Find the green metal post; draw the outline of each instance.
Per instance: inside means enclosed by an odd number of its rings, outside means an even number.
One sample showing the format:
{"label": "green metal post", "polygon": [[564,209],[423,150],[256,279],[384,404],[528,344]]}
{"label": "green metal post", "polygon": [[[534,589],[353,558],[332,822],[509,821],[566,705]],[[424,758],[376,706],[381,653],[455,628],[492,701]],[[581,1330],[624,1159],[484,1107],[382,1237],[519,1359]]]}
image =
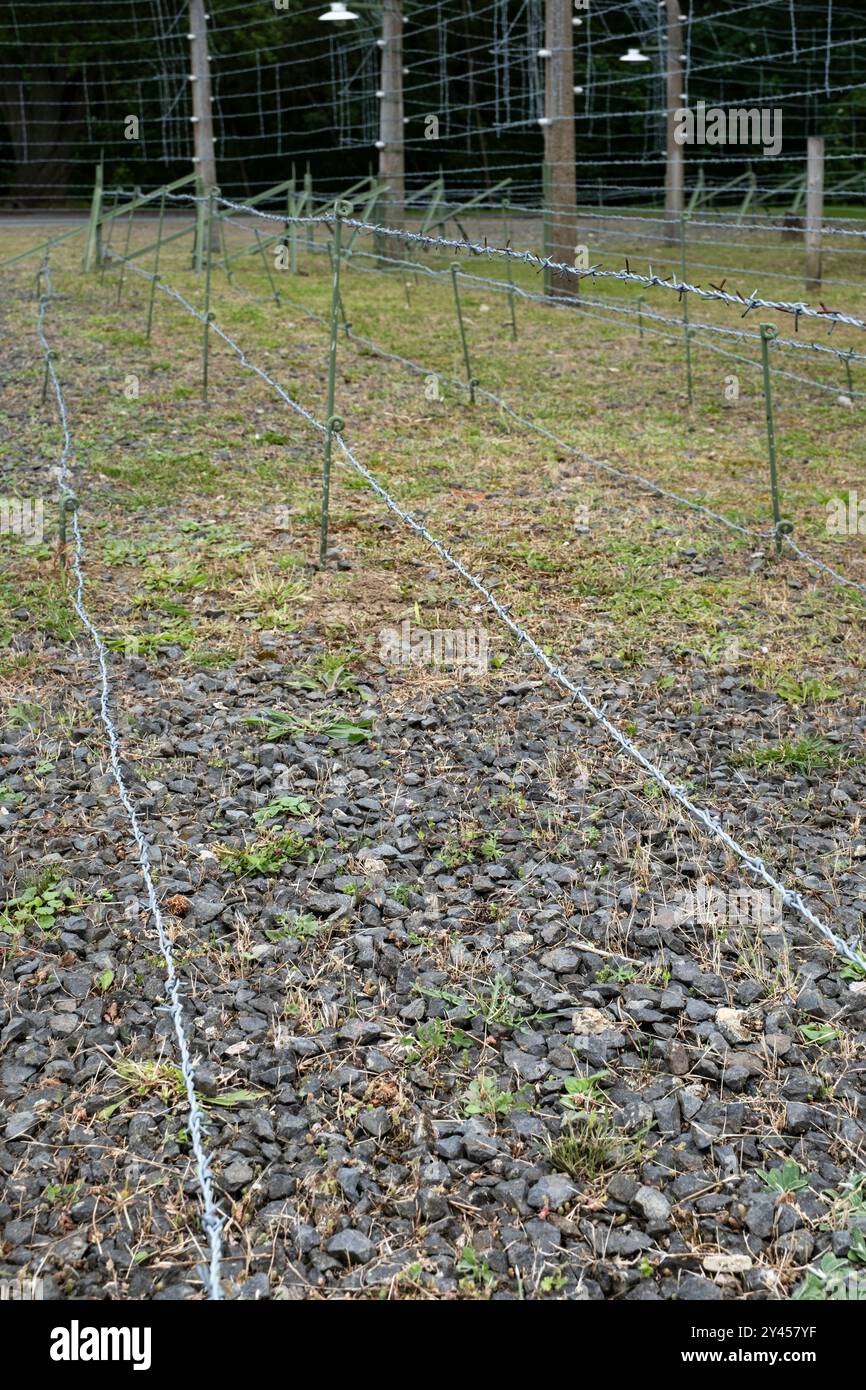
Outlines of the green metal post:
{"label": "green metal post", "polygon": [[[339,313],[343,326],[345,336],[349,337],[349,323],[346,316],[344,304],[342,298],[342,292],[338,282],[338,288],[337,292]],[[326,246],[332,277],[335,269],[335,255],[334,250],[330,242]]]}
{"label": "green metal post", "polygon": [[477,382],[473,376],[463,319],[457,278],[458,268],[458,262],[453,262],[451,266],[452,283],[458,324],[469,391],[470,402],[475,403],[474,389]]}
{"label": "green metal post", "polygon": [[[106,241],[104,245],[105,252],[107,252],[111,242],[116,219],[113,216],[119,200],[119,191],[115,190],[109,216],[110,220],[108,234]],[[104,283],[105,272],[108,262],[108,258],[107,254],[103,254],[101,258],[100,277],[100,284]]]}
{"label": "green metal post", "polygon": [[[543,232],[543,255],[545,259],[550,255],[551,241],[551,225],[549,208],[551,179],[549,166],[545,160],[542,167]],[[549,268],[545,267],[543,273],[543,290],[545,294],[550,295],[552,286],[552,275]]]}
{"label": "green metal post", "polygon": [[[297,231],[296,224],[292,221],[287,220],[287,229],[289,241],[290,259],[290,274],[297,275]],[[297,215],[296,208],[295,177],[294,164],[287,197],[287,219],[293,218]]]}
{"label": "green metal post", "polygon": [[254,233],[259,251],[261,255],[264,265],[266,274],[270,285],[272,295],[276,303],[280,304],[280,297],[274,281],[270,265],[258,229],[255,229]]}
{"label": "green metal post", "polygon": [[[682,296],[684,337],[687,378],[688,403],[691,407],[693,401],[693,387],[691,349],[691,332],[689,325],[688,291],[684,291]],[[681,281],[685,283],[687,276],[687,259],[686,218],[684,213],[680,220],[681,266]]]}
{"label": "green metal post", "polygon": [[[304,176],[304,199],[305,215],[309,216],[313,216],[313,203],[312,180],[311,172],[308,164]],[[314,242],[313,229],[312,223],[308,223],[306,233],[306,240],[308,249],[312,250]]]}
{"label": "green metal post", "polygon": [[846,372],[848,389],[850,393],[853,393],[853,381],[851,369],[851,353],[853,353],[853,348],[850,353],[846,354],[843,359]]}
{"label": "green metal post", "polygon": [[58,532],[58,555],[61,572],[65,574],[67,566],[67,514],[76,512],[78,505],[78,499],[72,494],[63,494],[60,498]]}
{"label": "green metal post", "polygon": [[50,375],[49,366],[49,359],[53,360],[57,357],[54,350],[50,349],[45,354],[46,359],[45,363],[41,393],[41,404],[45,404],[47,397],[47,393]]}
{"label": "green metal post", "polygon": [[[124,246],[123,258],[121,262],[118,284],[118,288],[116,304],[120,305],[124,280],[126,262],[129,250],[132,225],[134,214],[134,208],[131,208],[128,216],[126,234]],[[134,191],[134,197],[140,196],[140,190],[137,186]]]}
{"label": "green metal post", "polygon": [[155,295],[158,279],[160,256],[165,204],[165,193],[163,192],[161,198],[157,240],[153,271],[153,278],[150,285],[150,290],[146,334],[146,339],[150,341]]}
{"label": "green metal post", "polygon": [[[204,184],[199,176],[196,180],[196,221],[194,251],[194,272],[200,275],[204,266],[204,246],[206,211],[206,207],[204,199]],[[210,249],[208,242],[208,254]]]}
{"label": "green metal post", "polygon": [[99,263],[101,256],[102,203],[103,193],[103,158],[101,154],[99,163],[95,169],[95,177],[87,237],[83,261],[83,270],[90,273]]}
{"label": "green metal post", "polygon": [[[511,260],[509,256],[506,260],[509,287],[508,296],[510,315],[510,328],[513,342],[517,337],[517,329],[515,311],[515,297],[513,291],[513,276]],[[507,197],[502,203],[503,215],[503,222],[504,244],[507,248],[510,242],[510,221],[508,216],[509,204]]]}
{"label": "green metal post", "polygon": [[644,336],[642,312],[642,307],[646,301],[645,296],[638,296],[637,301],[637,313],[639,338],[642,342]]}
{"label": "green metal post", "polygon": [[782,533],[786,529],[781,516],[777,470],[777,462],[771,380],[769,360],[769,344],[777,335],[777,328],[771,324],[761,324],[760,328],[764,393],[770,478],[776,549],[778,555],[782,551]]}
{"label": "green metal post", "polygon": [[351,215],[351,204],[338,203],[335,208],[335,223],[333,253],[331,258],[332,270],[332,282],[326,416],[326,429],[324,445],[319,559],[321,568],[325,569],[328,546],[328,534],[330,479],[333,434],[343,429],[343,421],[334,414],[335,400],[336,365],[340,300],[340,272],[342,253],[342,217]]}
{"label": "green metal post", "polygon": [[214,203],[214,192],[212,189],[207,199],[206,218],[202,223],[202,231],[207,239],[204,251],[205,286],[202,362],[203,374],[203,401],[208,402],[209,337],[209,331],[211,318],[210,307],[211,272],[211,238]]}

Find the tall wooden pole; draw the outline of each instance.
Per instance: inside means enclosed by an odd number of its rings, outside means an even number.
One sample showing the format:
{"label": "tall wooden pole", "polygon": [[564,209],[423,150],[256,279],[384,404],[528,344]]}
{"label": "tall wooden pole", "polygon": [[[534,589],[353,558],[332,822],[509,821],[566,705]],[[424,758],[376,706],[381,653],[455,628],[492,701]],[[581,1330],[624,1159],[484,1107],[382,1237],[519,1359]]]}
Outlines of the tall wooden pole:
{"label": "tall wooden pole", "polygon": [[[548,171],[547,192],[549,202],[547,254],[556,261],[574,265],[577,234],[572,16],[574,12],[571,0],[546,0],[545,46],[550,56],[545,59],[545,101],[544,156]],[[576,287],[574,279],[563,280],[553,276],[550,285],[550,293],[574,295]]]}
{"label": "tall wooden pole", "polygon": [[[400,227],[403,223],[405,199],[404,133],[403,108],[403,24],[401,0],[383,0],[383,10],[381,80],[379,157],[379,178],[387,188],[380,205],[382,221],[387,225]],[[399,253],[399,247],[389,239],[385,239],[388,243],[386,254]]]}
{"label": "tall wooden pole", "polygon": [[809,136],[807,142],[807,199],[805,232],[806,252],[806,289],[813,290],[820,289],[822,274],[822,232],[824,189],[824,138],[819,136]]}
{"label": "tall wooden pole", "polygon": [[666,134],[665,235],[668,240],[677,240],[680,233],[681,218],[684,210],[684,148],[675,140],[676,120],[676,111],[683,106],[684,90],[684,79],[682,61],[682,37],[680,17],[680,0],[666,0],[667,26]]}
{"label": "tall wooden pole", "polygon": [[[207,199],[217,184],[213,134],[211,90],[206,21],[204,0],[189,0],[189,36],[191,48],[191,77],[194,142],[194,172],[198,175],[200,195]],[[212,234],[211,219],[199,219],[198,226],[206,225],[208,237]]]}

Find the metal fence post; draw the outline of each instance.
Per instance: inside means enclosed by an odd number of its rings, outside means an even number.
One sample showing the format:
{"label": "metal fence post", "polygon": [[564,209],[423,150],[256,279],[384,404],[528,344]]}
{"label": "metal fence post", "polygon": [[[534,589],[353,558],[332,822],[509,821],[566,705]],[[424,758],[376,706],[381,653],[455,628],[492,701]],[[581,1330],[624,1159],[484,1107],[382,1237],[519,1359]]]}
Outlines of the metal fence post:
{"label": "metal fence post", "polygon": [[337,202],[334,211],[335,220],[333,253],[331,258],[332,270],[332,292],[331,296],[327,394],[323,467],[319,558],[321,567],[325,569],[328,546],[330,480],[333,435],[343,429],[343,420],[334,414],[335,402],[336,364],[340,305],[340,273],[342,249],[342,218],[351,215],[352,204]]}
{"label": "metal fence post", "polygon": [[774,325],[764,323],[760,327],[764,395],[766,419],[768,454],[776,552],[781,555],[782,545],[782,536],[792,530],[791,524],[782,519],[779,494],[774,419],[771,380],[769,360],[769,344],[777,335],[778,330]]}
{"label": "metal fence post", "polygon": [[474,388],[478,382],[473,376],[462,312],[457,278],[458,270],[458,262],[452,262],[451,267],[452,284],[458,325],[461,341],[470,399],[471,404],[475,402]]}

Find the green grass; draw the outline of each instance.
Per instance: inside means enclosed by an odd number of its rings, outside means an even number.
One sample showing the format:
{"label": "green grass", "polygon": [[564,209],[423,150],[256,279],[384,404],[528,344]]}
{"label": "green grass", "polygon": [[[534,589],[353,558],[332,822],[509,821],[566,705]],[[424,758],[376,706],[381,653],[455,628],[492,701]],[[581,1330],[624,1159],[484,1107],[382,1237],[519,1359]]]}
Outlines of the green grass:
{"label": "green grass", "polygon": [[795,740],[781,740],[778,744],[755,746],[731,758],[733,765],[747,765],[757,769],[766,768],[775,768],[808,776],[817,771],[835,769],[855,763],[859,763],[863,760],[840,745],[818,735],[805,735]]}

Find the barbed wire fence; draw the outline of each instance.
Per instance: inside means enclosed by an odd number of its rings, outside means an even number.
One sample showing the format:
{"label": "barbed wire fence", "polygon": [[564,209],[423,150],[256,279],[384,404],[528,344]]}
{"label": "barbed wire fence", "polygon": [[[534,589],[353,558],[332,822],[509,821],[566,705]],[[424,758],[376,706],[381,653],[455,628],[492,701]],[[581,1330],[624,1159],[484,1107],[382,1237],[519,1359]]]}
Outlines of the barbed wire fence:
{"label": "barbed wire fence", "polygon": [[[807,565],[827,575],[837,584],[866,594],[866,585],[843,574],[819,557],[813,555],[795,543],[787,532],[779,532],[777,528],[761,531],[753,527],[742,526],[714,510],[663,487],[654,481],[594,458],[517,411],[505,400],[476,381],[465,382],[400,355],[389,352],[371,340],[359,337],[344,321],[345,336],[364,345],[381,356],[396,361],[412,371],[426,376],[437,375],[474,399],[481,396],[509,415],[520,425],[544,436],[561,448],[591,465],[654,494],[701,513],[731,530],[758,540],[776,539]],[[557,307],[582,312],[582,301],[557,299],[544,295],[534,295],[507,282],[492,282],[486,277],[469,276],[460,272],[439,271],[416,261],[401,262],[397,264],[439,279],[450,273],[456,273],[480,286],[486,287],[495,283],[503,293],[515,292]],[[850,351],[833,349],[820,344],[803,343],[794,339],[783,339],[782,343],[792,348],[810,349],[835,355],[842,359],[849,359]],[[333,218],[299,219],[283,218],[251,208],[256,215],[283,224],[294,221],[332,224]],[[776,368],[780,375],[801,383],[836,393],[837,388]],[[707,342],[707,347],[721,355],[759,369],[761,364]],[[350,217],[342,217],[343,224],[359,228],[372,228],[376,225],[360,222]],[[388,259],[368,252],[352,250],[350,259],[359,254],[393,265]],[[328,321],[294,301],[296,306],[323,323]],[[386,233],[399,238],[407,235],[400,229],[386,229]],[[745,341],[760,342],[757,334],[739,334]],[[532,253],[513,253],[518,256],[529,255],[537,262],[543,260]],[[672,321],[680,328],[688,327],[687,320]],[[445,242],[450,246],[454,242],[443,238],[432,238],[435,243]],[[235,205],[224,199],[235,210],[247,210],[245,205]],[[866,355],[854,352],[854,360],[866,360]],[[494,253],[509,248],[488,248]],[[661,316],[652,315],[664,322],[673,322]],[[720,333],[737,333],[718,327]],[[181,195],[177,199],[186,200],[190,195]]]}
{"label": "barbed wire fence", "polygon": [[600,726],[627,757],[643,769],[686,814],[722,844],[742,863],[746,870],[779,895],[780,901],[818,932],[820,936],[855,966],[866,971],[866,955],[843,939],[808,905],[799,892],[782,883],[760,857],[749,853],[710,812],[698,804],[613,723],[581,686],[570,678],[520,622],[516,620],[477,575],[452,553],[449,547],[400,505],[378,478],[357,457],[333,419],[325,423],[290,395],[217,321],[210,311],[202,313],[179,290],[132,262],[129,268],[140,276],[155,283],[158,290],[181,306],[184,311],[215,334],[234,354],[243,368],[254,373],[296,414],[323,438],[331,437],[347,466],[365,481],[393,515],[437,552],[445,563],[480,595],[521,646],[525,647],[545,671],[550,680],[577,701],[592,722]]}

